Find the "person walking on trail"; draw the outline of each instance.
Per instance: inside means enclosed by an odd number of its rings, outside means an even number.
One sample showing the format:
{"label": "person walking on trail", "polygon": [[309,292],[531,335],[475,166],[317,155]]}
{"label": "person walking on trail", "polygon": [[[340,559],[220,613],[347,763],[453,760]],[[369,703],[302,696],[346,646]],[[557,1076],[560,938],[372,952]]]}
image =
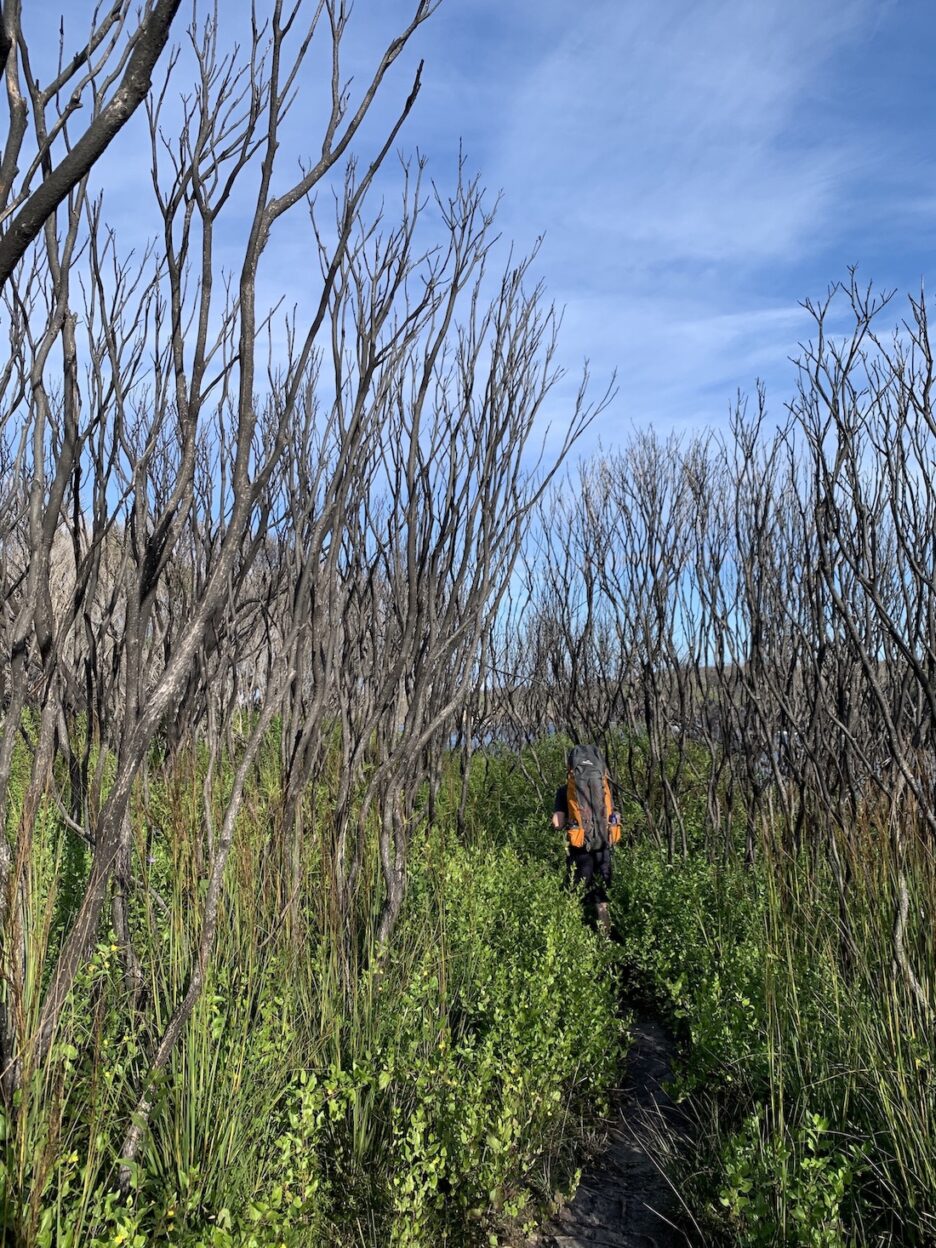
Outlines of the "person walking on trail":
{"label": "person walking on trail", "polygon": [[568,846],[568,867],[573,884],[584,884],[584,899],[587,909],[594,914],[603,931],[611,933],[607,891],[611,880],[611,848],[621,839],[620,817],[613,807],[608,769],[599,750],[590,744],[573,747],[569,754],[567,782],[557,790],[552,819],[553,828],[566,831]]}

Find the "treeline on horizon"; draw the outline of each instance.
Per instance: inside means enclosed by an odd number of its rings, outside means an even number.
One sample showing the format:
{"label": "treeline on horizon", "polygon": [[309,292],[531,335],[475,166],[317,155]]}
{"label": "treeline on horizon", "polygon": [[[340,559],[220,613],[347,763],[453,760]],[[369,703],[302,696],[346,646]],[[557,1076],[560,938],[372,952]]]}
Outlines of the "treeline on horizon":
{"label": "treeline on horizon", "polygon": [[625,446],[595,454],[571,470],[542,506],[491,655],[490,712],[518,744],[558,728],[576,739],[604,739],[622,726],[649,749],[656,777],[652,795],[622,776],[641,801],[649,829],[665,838],[671,853],[688,845],[664,762],[699,743],[709,758],[707,828],[714,840],[734,822],[734,799],[746,813],[748,859],[756,852],[755,828],[769,797],[792,845],[802,844],[808,825],[847,827],[872,806],[886,827],[930,835],[934,825],[934,560],[936,537],[932,467],[936,430],[930,403],[932,361],[925,305],[911,301],[912,320],[891,336],[880,322],[889,301],[859,287],[854,277],[810,309],[816,333],[797,365],[796,396],[780,423],[769,420],[765,391],[736,405],[727,435],[707,431],[681,438],[637,432]]}

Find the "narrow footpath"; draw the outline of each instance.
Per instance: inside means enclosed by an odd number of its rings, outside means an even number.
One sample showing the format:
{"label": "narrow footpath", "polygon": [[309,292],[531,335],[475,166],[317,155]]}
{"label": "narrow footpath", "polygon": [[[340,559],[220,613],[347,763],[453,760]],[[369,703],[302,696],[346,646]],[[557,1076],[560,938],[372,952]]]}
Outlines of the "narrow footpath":
{"label": "narrow footpath", "polygon": [[678,1126],[678,1111],[662,1087],[670,1074],[675,1044],[656,1020],[638,1016],[633,1022],[633,1043],[628,1055],[625,1082],[612,1104],[608,1146],[584,1173],[575,1197],[528,1243],[530,1248],[680,1248],[694,1242],[681,1228],[680,1203],[654,1158],[654,1134],[666,1126]]}

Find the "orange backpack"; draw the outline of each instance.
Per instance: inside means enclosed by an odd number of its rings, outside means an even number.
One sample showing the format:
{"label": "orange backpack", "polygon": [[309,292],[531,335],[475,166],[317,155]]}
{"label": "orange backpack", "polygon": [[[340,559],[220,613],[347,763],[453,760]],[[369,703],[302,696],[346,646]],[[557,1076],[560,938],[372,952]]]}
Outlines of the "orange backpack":
{"label": "orange backpack", "polygon": [[570,753],[568,763],[567,794],[568,820],[567,832],[571,846],[598,851],[620,841],[620,824],[611,825],[610,821],[613,810],[613,802],[608,771],[599,751],[591,746],[577,746]]}

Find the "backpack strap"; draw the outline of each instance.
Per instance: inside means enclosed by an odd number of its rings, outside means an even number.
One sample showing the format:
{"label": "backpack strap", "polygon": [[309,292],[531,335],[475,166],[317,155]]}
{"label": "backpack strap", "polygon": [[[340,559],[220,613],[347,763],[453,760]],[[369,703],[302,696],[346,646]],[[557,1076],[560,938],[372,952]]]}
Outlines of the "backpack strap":
{"label": "backpack strap", "polygon": [[584,847],[585,834],[579,801],[578,801],[574,776],[574,772],[570,768],[567,778],[567,795],[568,817],[567,834],[571,847],[580,849]]}
{"label": "backpack strap", "polygon": [[612,823],[612,817],[614,813],[613,797],[611,791],[609,774],[606,770],[603,779],[605,811],[605,815],[608,822],[608,837],[610,845],[615,845],[620,841],[621,835],[620,821]]}

